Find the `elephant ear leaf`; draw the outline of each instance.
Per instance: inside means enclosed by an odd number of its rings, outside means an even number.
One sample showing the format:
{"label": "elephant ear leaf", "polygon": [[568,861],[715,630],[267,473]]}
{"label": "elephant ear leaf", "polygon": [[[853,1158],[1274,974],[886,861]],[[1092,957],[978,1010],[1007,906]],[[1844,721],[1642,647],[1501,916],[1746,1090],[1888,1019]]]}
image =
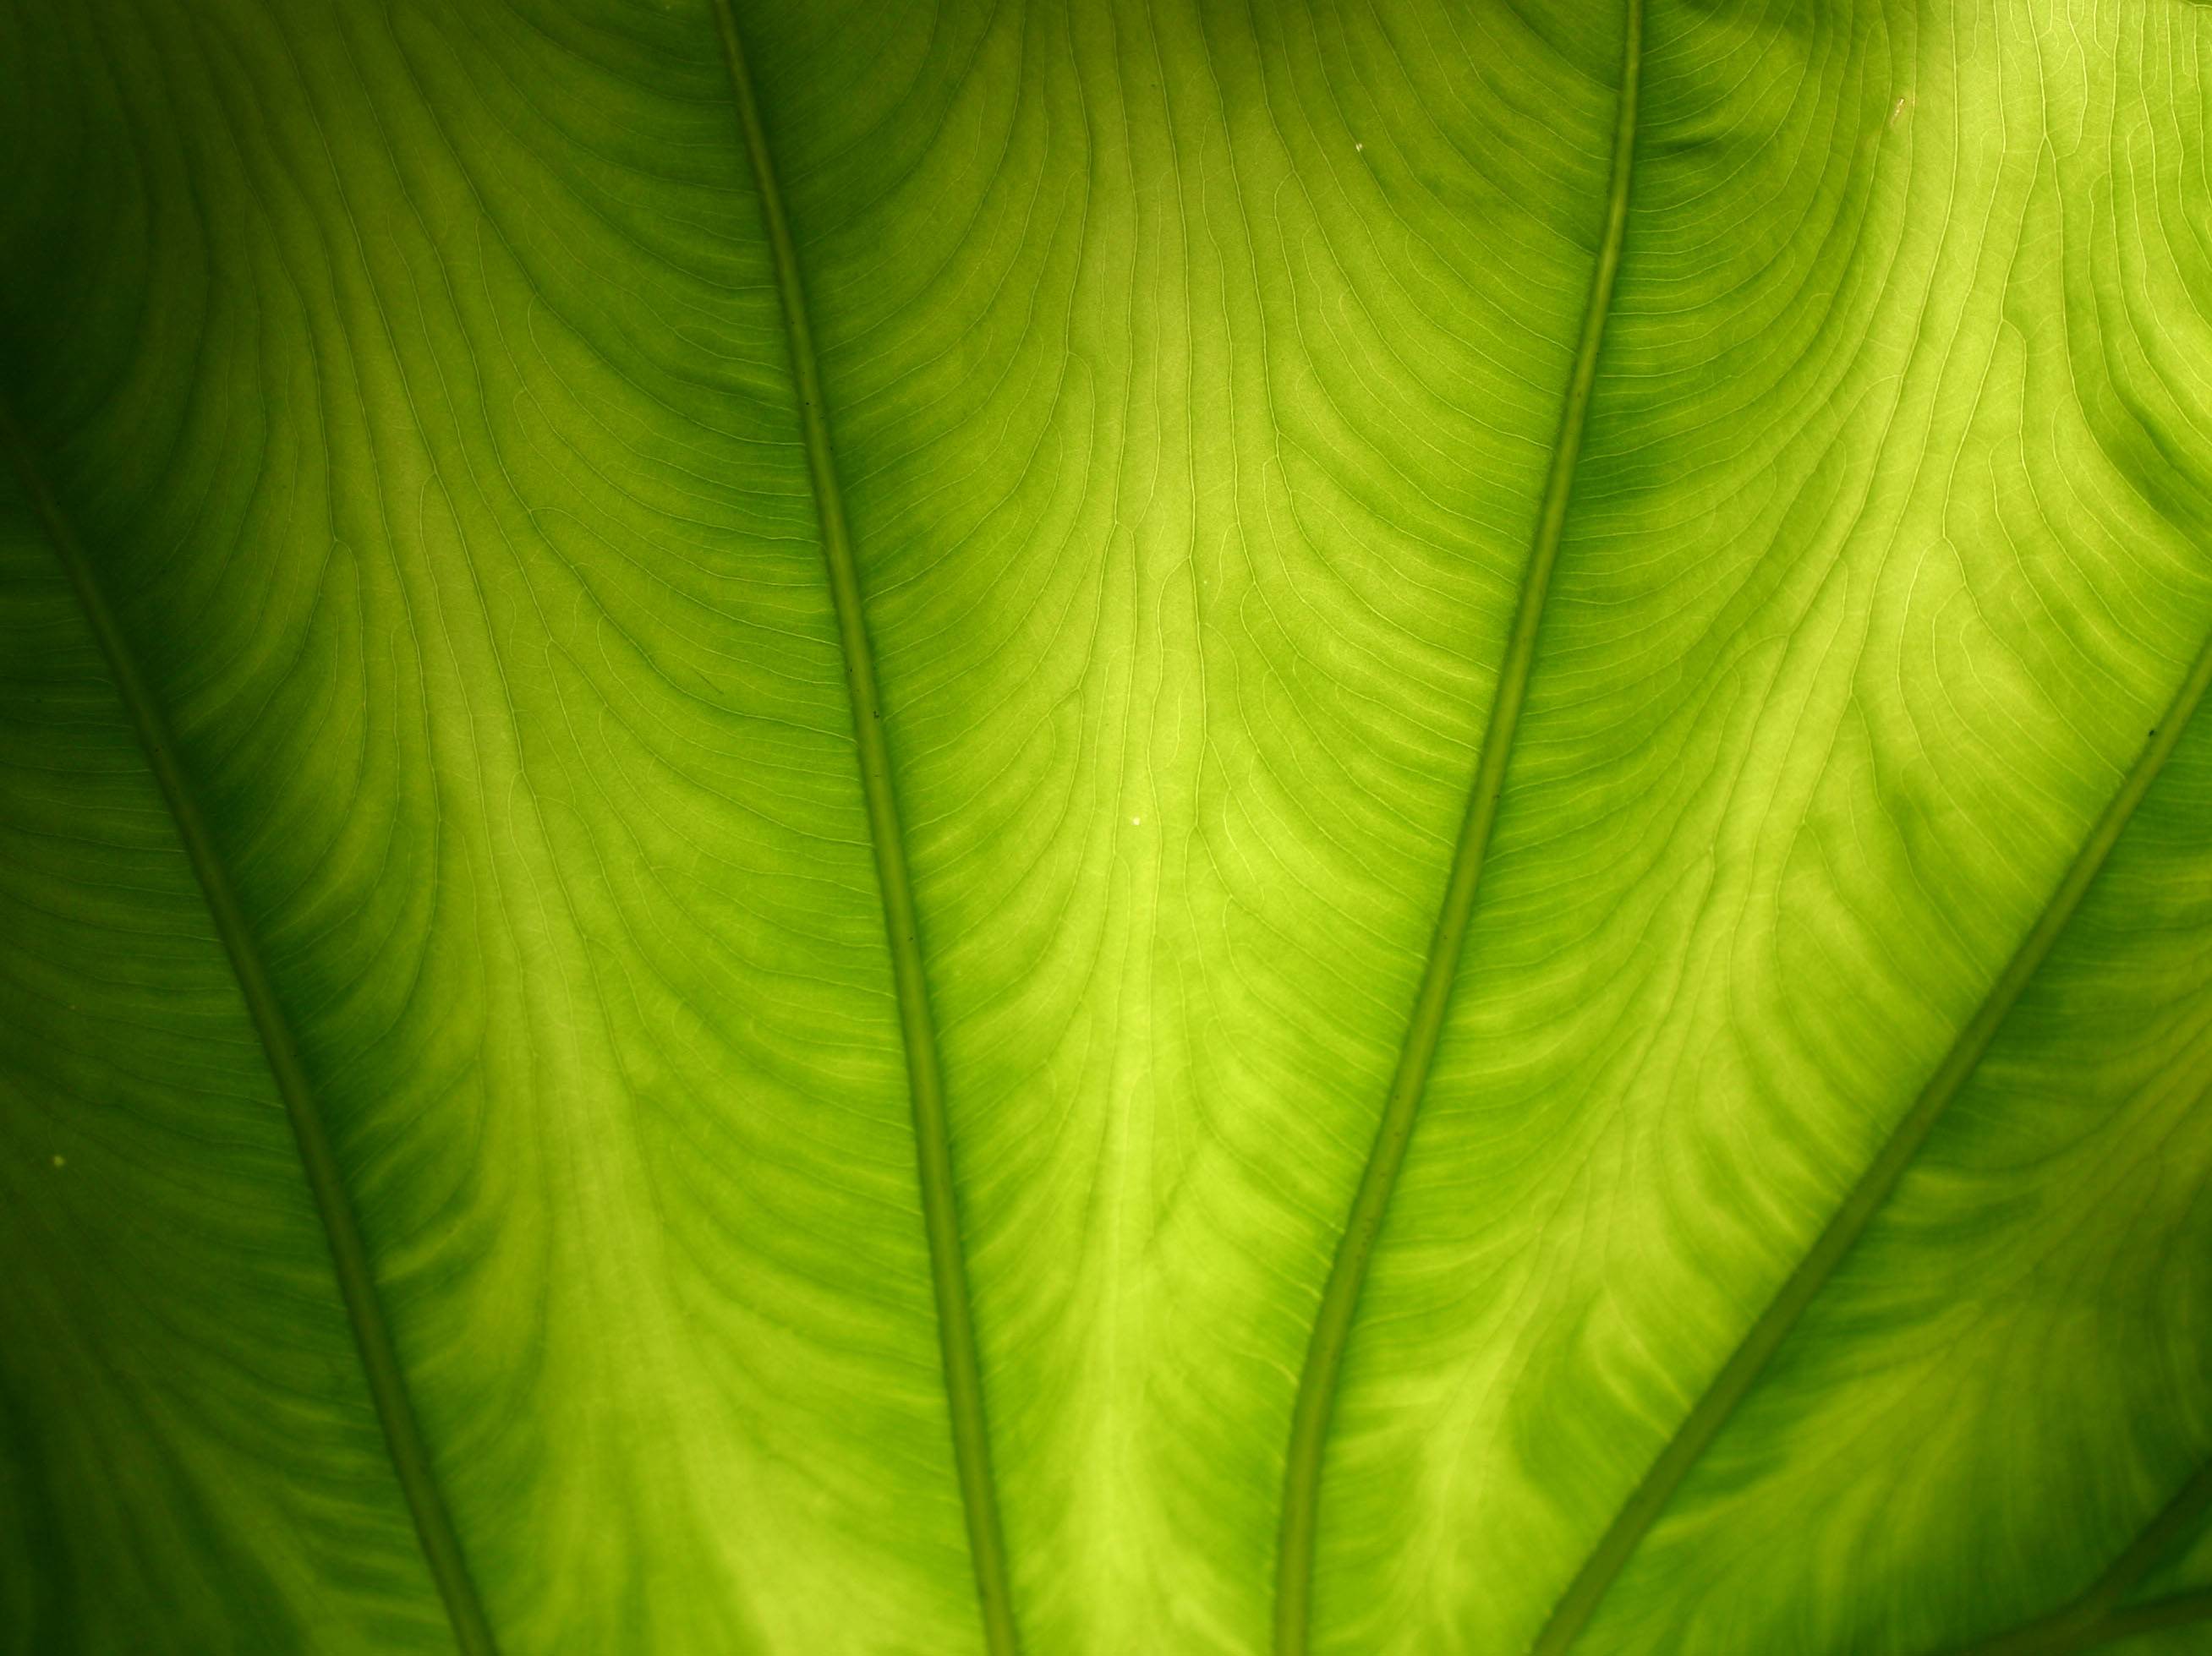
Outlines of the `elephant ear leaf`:
{"label": "elephant ear leaf", "polygon": [[2184,0],[1644,0],[1539,8],[1502,0],[87,0],[0,16],[0,1652],[1518,1653],[1741,1656],[2197,1650],[2212,1623],[2212,8]]}

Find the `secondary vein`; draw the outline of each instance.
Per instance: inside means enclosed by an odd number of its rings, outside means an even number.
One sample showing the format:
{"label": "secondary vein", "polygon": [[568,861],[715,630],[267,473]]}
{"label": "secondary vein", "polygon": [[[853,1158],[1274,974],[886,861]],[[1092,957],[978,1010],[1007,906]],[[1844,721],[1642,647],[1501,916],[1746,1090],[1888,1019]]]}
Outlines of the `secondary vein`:
{"label": "secondary vein", "polygon": [[1534,663],[1548,589],[1561,546],[1602,342],[1623,250],[1637,130],[1644,0],[1628,0],[1607,209],[1572,373],[1563,407],[1546,488],[1455,857],[1398,1064],[1320,1302],[1294,1405],[1284,1487],[1276,1584],[1274,1645],[1278,1656],[1303,1656],[1309,1646],[1322,1464],[1346,1350],[1374,1250],[1413,1134],[1451,998]]}
{"label": "secondary vein", "polygon": [[2035,922],[1914,1102],[1814,1244],[1676,1431],[1569,1586],[1533,1647],[1533,1656],[1559,1656],[1585,1627],[1628,1558],[1904,1174],[1943,1113],[1975,1071],[2015,1003],[2052,949],[2131,817],[2166,762],[2212,682],[2212,640],[2208,640],[2166,713]]}
{"label": "secondary vein", "polygon": [[860,583],[830,439],[802,277],[740,33],[727,0],[714,0],[715,14],[774,259],[842,654],[874,859],[888,936],[915,1132],[921,1198],[958,1480],[988,1649],[995,1656],[1012,1656],[1019,1648],[989,1449],[979,1362],[956,1196],[942,1071],[921,948],[915,906],[885,737]]}
{"label": "secondary vein", "polygon": [[0,438],[76,595],[168,808],[267,1059],[332,1256],[339,1291],[382,1434],[428,1565],[464,1656],[495,1656],[496,1645],[434,1472],[380,1301],[355,1210],[290,1025],[274,990],[259,945],[185,770],[174,737],[94,573],[91,561],[33,460],[28,440],[6,403],[0,401]]}
{"label": "secondary vein", "polygon": [[2124,1598],[2195,1529],[2212,1504],[2212,1462],[2206,1463],[2189,1479],[2088,1589],[2053,1613],[1967,1647],[1960,1656],[2058,1656],[2124,1635],[2130,1618],[2141,1613],[2169,1614],[2176,1623],[2212,1615],[2212,1591],[2154,1601],[2149,1605],[2122,1606]]}
{"label": "secondary vein", "polygon": [[2094,1627],[2084,1630],[2072,1644],[2050,1646],[2037,1656],[2071,1656],[2071,1653],[2141,1635],[2212,1621],[2212,1588],[2186,1591],[2115,1611]]}
{"label": "secondary vein", "polygon": [[2212,1588],[2186,1591],[2142,1603],[2120,1607],[2088,1622],[2042,1621],[1993,1640],[1966,1647],[1955,1656],[2066,1656],[2138,1635],[2212,1620]]}

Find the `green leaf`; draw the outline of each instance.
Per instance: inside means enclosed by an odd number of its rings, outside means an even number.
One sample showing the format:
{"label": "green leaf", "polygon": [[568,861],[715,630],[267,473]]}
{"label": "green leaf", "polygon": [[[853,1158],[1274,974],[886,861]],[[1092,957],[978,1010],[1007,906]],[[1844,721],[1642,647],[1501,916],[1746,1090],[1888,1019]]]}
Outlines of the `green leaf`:
{"label": "green leaf", "polygon": [[1560,1653],[1743,1655],[2196,1650],[2212,1620],[2212,9],[2187,0],[1631,0],[1534,8],[1503,0],[15,0],[0,19],[0,1651]]}

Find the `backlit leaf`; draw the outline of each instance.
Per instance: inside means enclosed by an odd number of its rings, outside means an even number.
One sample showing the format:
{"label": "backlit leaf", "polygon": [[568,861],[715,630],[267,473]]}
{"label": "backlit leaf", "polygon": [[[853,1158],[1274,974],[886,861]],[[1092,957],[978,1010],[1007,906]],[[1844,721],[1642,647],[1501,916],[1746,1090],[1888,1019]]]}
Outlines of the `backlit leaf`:
{"label": "backlit leaf", "polygon": [[2212,1592],[2212,8],[2188,0],[9,0],[0,18],[0,1647],[80,1652],[1496,1653],[1740,1656],[2203,1649]]}

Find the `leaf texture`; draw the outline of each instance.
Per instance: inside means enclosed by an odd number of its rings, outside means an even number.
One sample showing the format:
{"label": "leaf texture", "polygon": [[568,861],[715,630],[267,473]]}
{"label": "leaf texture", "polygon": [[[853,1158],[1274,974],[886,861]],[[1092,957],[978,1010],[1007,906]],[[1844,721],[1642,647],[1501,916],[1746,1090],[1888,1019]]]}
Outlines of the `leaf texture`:
{"label": "leaf texture", "polygon": [[0,1650],[80,1651],[1795,1653],[2199,1649],[2212,1611],[2212,9],[2185,0],[823,0],[13,2],[0,12]]}

